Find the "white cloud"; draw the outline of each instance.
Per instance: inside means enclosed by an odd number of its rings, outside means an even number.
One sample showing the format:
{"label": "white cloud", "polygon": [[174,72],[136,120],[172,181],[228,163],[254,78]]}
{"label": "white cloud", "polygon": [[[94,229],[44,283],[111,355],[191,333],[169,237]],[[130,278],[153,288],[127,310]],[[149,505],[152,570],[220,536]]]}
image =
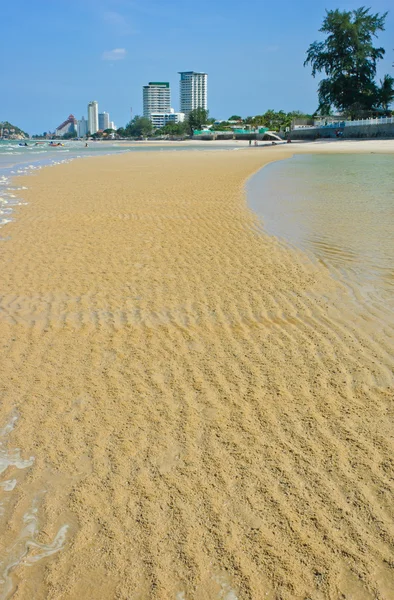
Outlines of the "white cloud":
{"label": "white cloud", "polygon": [[102,14],[103,20],[109,28],[110,27],[118,33],[122,35],[126,35],[132,33],[131,27],[125,17],[121,14],[117,12],[113,11],[107,11]]}
{"label": "white cloud", "polygon": [[125,58],[126,54],[126,50],[123,48],[117,48],[112,50],[103,52],[102,56],[102,60],[111,61],[122,60]]}

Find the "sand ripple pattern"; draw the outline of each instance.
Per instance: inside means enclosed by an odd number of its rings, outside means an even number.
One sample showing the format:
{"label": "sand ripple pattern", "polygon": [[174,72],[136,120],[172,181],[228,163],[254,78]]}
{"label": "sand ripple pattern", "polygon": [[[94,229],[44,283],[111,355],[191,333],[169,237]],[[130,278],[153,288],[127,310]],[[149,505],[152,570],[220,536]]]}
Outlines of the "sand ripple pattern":
{"label": "sand ripple pattern", "polygon": [[53,540],[61,522],[71,524],[63,550],[29,568],[18,567],[15,598],[60,599],[214,599],[392,599],[394,586],[394,482],[393,323],[365,310],[324,268],[311,264],[304,256],[264,235],[242,198],[242,183],[248,175],[278,154],[259,152],[138,154],[88,160],[43,171],[23,195],[28,201],[7,229],[8,241],[1,246],[0,326],[1,389],[4,411],[17,410],[21,418],[13,434],[16,445],[37,458],[21,487],[27,495],[32,486],[47,488],[41,518],[46,524],[44,535]]}

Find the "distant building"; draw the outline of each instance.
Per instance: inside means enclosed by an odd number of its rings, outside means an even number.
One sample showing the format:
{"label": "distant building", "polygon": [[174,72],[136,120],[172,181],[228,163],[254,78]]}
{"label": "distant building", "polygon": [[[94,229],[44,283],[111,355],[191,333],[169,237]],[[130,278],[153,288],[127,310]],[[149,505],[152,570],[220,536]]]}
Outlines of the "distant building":
{"label": "distant building", "polygon": [[168,82],[149,82],[149,84],[143,87],[143,117],[150,118],[151,113],[163,113],[170,112],[171,99],[170,96],[170,86]]}
{"label": "distant building", "polygon": [[110,123],[109,128],[113,130],[116,130],[116,127],[113,121],[110,121]]}
{"label": "distant building", "polygon": [[110,126],[109,113],[104,111],[103,113],[99,113],[98,116],[98,122],[99,130],[103,131],[110,128]]}
{"label": "distant building", "polygon": [[91,101],[88,105],[88,131],[91,135],[97,132],[99,128],[98,117],[98,105],[97,101]]}
{"label": "distant building", "polygon": [[77,135],[77,119],[73,116],[75,115],[70,114],[68,118],[60,125],[57,127],[55,132],[56,136],[62,136],[68,133],[76,133]]}
{"label": "distant building", "polygon": [[172,108],[167,112],[151,112],[149,117],[152,122],[154,128],[157,129],[161,128],[169,123],[175,123],[175,124],[183,122],[185,119],[184,113],[176,112]]}
{"label": "distant building", "polygon": [[88,121],[82,116],[81,120],[78,121],[77,131],[78,137],[84,137],[87,135],[88,131]]}
{"label": "distant building", "polygon": [[180,76],[180,111],[187,116],[193,110],[197,108],[202,108],[207,110],[207,74],[193,71],[188,71],[186,72],[179,72]]}

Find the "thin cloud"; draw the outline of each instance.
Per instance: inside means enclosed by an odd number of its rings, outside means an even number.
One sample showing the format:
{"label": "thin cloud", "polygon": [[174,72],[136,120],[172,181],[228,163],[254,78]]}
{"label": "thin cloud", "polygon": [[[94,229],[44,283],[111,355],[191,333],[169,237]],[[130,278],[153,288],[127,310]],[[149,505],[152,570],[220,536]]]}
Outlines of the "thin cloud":
{"label": "thin cloud", "polygon": [[107,11],[102,14],[102,18],[106,25],[118,33],[122,35],[126,35],[132,33],[132,30],[126,18],[121,14],[117,12],[113,11]]}
{"label": "thin cloud", "polygon": [[126,56],[126,50],[123,48],[119,48],[103,52],[102,56],[102,60],[109,61],[114,61],[123,60]]}

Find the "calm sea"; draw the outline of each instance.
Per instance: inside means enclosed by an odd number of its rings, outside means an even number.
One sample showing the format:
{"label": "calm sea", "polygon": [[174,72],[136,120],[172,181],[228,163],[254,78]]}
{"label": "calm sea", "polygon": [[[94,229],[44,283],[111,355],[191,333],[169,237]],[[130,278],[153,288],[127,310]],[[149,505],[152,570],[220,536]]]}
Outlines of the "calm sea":
{"label": "calm sea", "polygon": [[261,218],[266,231],[302,249],[322,264],[359,294],[362,299],[394,306],[394,156],[381,154],[343,155],[299,155],[287,160],[270,164],[259,172],[248,182],[248,204]]}

